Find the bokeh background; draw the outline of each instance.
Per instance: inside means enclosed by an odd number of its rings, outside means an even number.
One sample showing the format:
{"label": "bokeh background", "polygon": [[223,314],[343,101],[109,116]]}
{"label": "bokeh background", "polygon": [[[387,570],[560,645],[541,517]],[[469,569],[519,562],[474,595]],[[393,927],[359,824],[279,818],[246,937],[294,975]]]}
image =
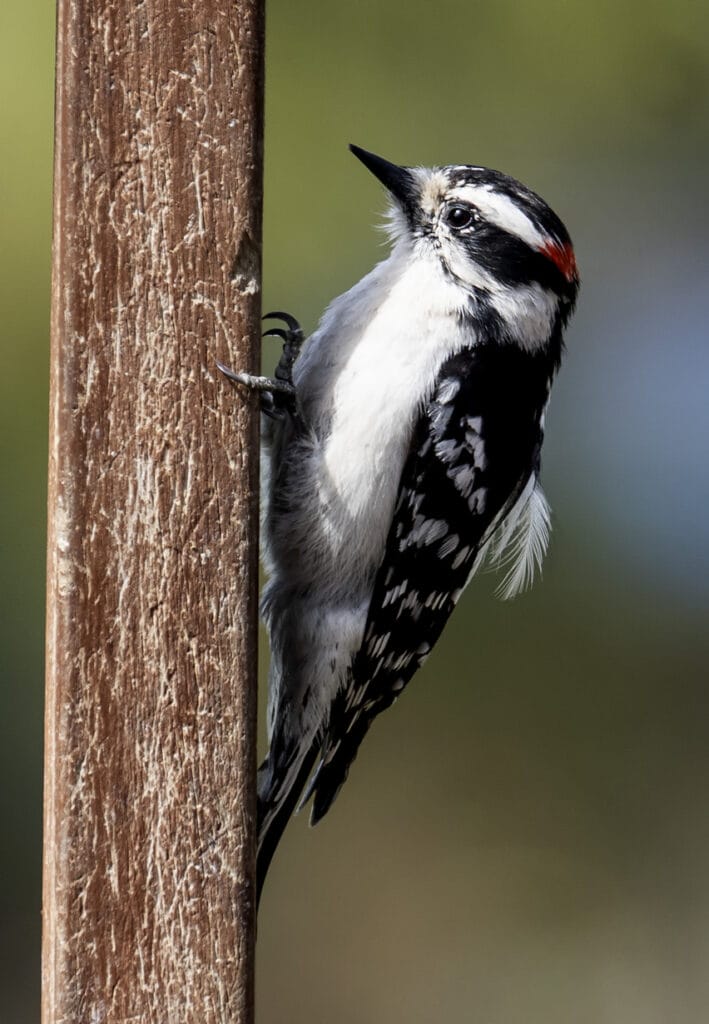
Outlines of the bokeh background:
{"label": "bokeh background", "polygon": [[[360,0],[355,4],[268,0],[264,307],[292,309],[311,330],[324,306],[384,254],[375,226],[384,202],[380,188],[345,149],[350,140],[401,163],[481,162],[510,172],[541,192],[571,228],[583,277],[581,298],[548,419],[543,478],[555,512],[555,531],[542,585],[508,605],[492,599],[493,581],[484,576],[468,590],[438,649],[397,706],[376,724],[332,814],[312,833],[303,815],[292,823],[272,868],[259,928],[258,1003],[260,1024],[472,1021],[488,1024],[691,1024],[706,1020],[709,997],[709,728],[707,691],[709,652],[709,391],[707,179],[709,108],[709,7],[686,0],[665,1]],[[43,594],[54,7],[48,0],[5,0],[0,7],[0,238],[0,450],[2,461],[0,516],[0,1020],[13,1024],[38,1021]]]}

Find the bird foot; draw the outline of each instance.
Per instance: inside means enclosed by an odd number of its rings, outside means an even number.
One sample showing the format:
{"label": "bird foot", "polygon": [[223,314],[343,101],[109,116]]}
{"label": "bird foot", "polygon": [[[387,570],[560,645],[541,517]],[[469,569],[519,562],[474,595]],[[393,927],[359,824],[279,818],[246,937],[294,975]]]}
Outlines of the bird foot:
{"label": "bird foot", "polygon": [[264,337],[271,336],[280,337],[285,344],[273,378],[234,371],[218,361],[216,364],[221,373],[234,384],[242,386],[261,394],[261,408],[264,413],[274,418],[281,418],[285,411],[296,417],[296,391],[292,378],[292,368],[299,354],[303,341],[303,333],[298,321],[289,314],[281,312],[275,312],[264,315],[263,319],[280,319],[286,324],[286,328],[272,328],[264,333]]}

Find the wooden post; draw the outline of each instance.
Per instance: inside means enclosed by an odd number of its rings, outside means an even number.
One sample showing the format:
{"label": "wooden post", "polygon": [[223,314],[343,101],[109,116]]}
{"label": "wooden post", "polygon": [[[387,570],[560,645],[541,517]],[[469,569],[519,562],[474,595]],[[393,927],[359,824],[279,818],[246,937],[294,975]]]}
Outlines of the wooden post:
{"label": "wooden post", "polygon": [[139,1024],[251,1024],[253,1013],[257,419],[255,401],[238,400],[215,371],[215,359],[252,370],[258,366],[262,162],[263,0],[59,0],[50,430],[43,975],[43,1023],[135,1022]]}

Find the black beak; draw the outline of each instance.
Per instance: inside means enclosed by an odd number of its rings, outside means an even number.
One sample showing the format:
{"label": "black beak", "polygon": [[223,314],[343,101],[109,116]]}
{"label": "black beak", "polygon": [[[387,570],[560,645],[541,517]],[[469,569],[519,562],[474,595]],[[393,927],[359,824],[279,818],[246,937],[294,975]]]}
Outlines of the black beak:
{"label": "black beak", "polygon": [[417,191],[415,179],[408,168],[396,165],[355,145],[350,145],[349,149],[378,179],[399,202],[405,208],[410,206],[415,202]]}

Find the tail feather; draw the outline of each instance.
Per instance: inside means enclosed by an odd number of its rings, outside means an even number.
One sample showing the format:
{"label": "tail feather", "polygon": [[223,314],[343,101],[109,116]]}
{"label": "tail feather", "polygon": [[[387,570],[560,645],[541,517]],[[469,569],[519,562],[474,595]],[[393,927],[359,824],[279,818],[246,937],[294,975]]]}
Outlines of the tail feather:
{"label": "tail feather", "polygon": [[332,732],[326,743],[322,758],[302,803],[305,803],[312,795],[312,805],[310,819],[310,825],[316,825],[330,809],[346,780],[351,766],[358,752],[360,745],[372,722],[372,717],[365,713],[359,713],[344,733],[338,733],[338,739],[332,740]]}
{"label": "tail feather", "polygon": [[292,763],[285,772],[277,770],[280,765],[271,763],[271,753],[267,756],[258,771],[257,821],[258,825],[257,869],[257,901],[259,901],[270,863],[285,828],[297,804],[301,792],[314,766],[320,747],[320,742],[316,739],[301,757],[300,763]]}

